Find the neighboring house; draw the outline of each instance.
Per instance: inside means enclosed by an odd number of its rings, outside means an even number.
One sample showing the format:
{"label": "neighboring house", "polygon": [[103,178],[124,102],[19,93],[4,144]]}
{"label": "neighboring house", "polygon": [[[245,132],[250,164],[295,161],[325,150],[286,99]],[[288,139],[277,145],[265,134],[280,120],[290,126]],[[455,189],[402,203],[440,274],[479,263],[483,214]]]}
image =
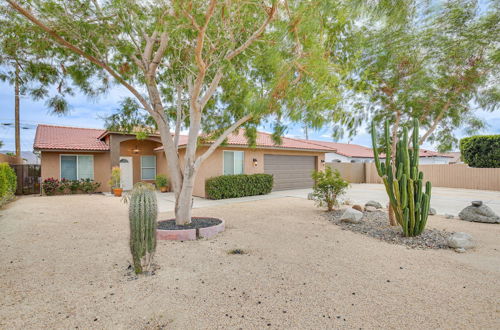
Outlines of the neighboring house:
{"label": "neighboring house", "polygon": [[464,163],[461,158],[461,153],[459,152],[447,152],[446,155],[453,157],[454,158],[450,159],[450,164],[462,164]]}
{"label": "neighboring house", "polygon": [[[307,142],[316,144],[320,146],[336,149],[336,151],[325,154],[325,162],[338,162],[359,163],[374,162],[373,150],[367,147],[355,144],[339,143],[325,141],[307,140]],[[449,164],[453,157],[453,156],[424,149],[420,149],[420,164]],[[380,158],[384,158],[383,154]]]}
{"label": "neighboring house", "polygon": [[[137,140],[135,134],[125,134],[99,129],[94,129],[47,125],[38,125],[33,148],[40,153],[42,180],[52,177],[71,179],[91,178],[101,183],[100,191],[110,191],[109,182],[112,166],[119,166],[122,170],[122,187],[127,191],[138,181],[153,182],[158,173],[167,174],[167,162],[159,136],[154,134],[143,140]],[[238,134],[233,134],[228,137],[227,144],[221,146],[204,162],[197,175],[194,190],[194,196],[205,197],[205,179],[226,174],[239,174],[268,173],[274,175],[274,190],[281,190],[312,187],[313,183],[311,176],[312,170],[324,169],[325,153],[335,151],[334,148],[318,145],[304,140],[284,138],[282,145],[275,145],[270,134],[258,132],[255,148],[249,147],[241,129]],[[180,136],[179,155],[183,161],[187,136]],[[198,153],[205,151],[211,143],[198,146]]]}

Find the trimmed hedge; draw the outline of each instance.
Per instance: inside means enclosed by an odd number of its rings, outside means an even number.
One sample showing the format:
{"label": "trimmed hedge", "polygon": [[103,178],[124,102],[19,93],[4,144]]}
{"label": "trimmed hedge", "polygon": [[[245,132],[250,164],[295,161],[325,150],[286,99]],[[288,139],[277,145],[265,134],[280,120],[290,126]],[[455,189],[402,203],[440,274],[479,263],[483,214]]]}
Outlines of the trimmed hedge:
{"label": "trimmed hedge", "polygon": [[15,171],[10,167],[8,163],[0,163],[0,207],[7,202],[13,197],[17,187],[17,177]]}
{"label": "trimmed hedge", "polygon": [[460,148],[462,160],[471,167],[486,168],[500,168],[500,135],[487,135],[483,136],[474,136],[461,139],[460,144]]}
{"label": "trimmed hedge", "polygon": [[225,175],[211,178],[206,180],[205,186],[207,197],[211,199],[221,199],[242,197],[246,196],[263,195],[271,192],[273,185],[273,176],[268,174],[254,174],[250,175],[242,174],[240,175]]}

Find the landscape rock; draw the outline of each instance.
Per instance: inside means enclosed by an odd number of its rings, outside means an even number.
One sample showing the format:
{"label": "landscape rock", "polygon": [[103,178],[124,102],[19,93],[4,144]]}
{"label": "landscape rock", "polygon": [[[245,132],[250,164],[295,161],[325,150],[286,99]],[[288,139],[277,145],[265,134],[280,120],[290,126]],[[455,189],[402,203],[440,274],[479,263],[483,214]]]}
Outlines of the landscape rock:
{"label": "landscape rock", "polygon": [[445,218],[448,219],[454,219],[454,215],[450,214],[445,214]]}
{"label": "landscape rock", "polygon": [[437,213],[435,209],[433,208],[429,208],[429,213],[427,214],[432,215],[436,215]]}
{"label": "landscape rock", "polygon": [[371,200],[366,203],[365,204],[365,208],[369,206],[376,207],[374,208],[379,209],[383,208],[381,204],[379,202],[372,200]]}
{"label": "landscape rock", "polygon": [[449,247],[456,249],[470,249],[474,247],[475,247],[475,243],[472,238],[472,236],[466,233],[462,232],[456,232],[449,237],[447,241]]}
{"label": "landscape rock", "polygon": [[478,207],[482,205],[484,203],[481,201],[473,201],[470,203],[474,206]]}
{"label": "landscape rock", "polygon": [[500,223],[500,217],[494,213],[492,209],[486,205],[482,204],[480,206],[476,206],[472,205],[465,208],[459,213],[459,218],[466,221],[476,222],[489,223]]}
{"label": "landscape rock", "polygon": [[373,206],[366,206],[365,209],[365,211],[369,212],[373,212],[377,211],[377,208]]}
{"label": "landscape rock", "polygon": [[347,208],[344,212],[340,218],[340,221],[351,223],[355,223],[356,224],[361,222],[361,218],[363,217],[363,213],[359,211],[352,208]]}
{"label": "landscape rock", "polygon": [[363,210],[362,206],[361,206],[357,204],[355,205],[353,205],[352,208],[358,211],[362,212]]}
{"label": "landscape rock", "polygon": [[307,198],[309,200],[313,200],[313,193],[308,193]]}
{"label": "landscape rock", "polygon": [[462,248],[456,248],[454,251],[458,253],[465,253],[466,251],[466,249]]}

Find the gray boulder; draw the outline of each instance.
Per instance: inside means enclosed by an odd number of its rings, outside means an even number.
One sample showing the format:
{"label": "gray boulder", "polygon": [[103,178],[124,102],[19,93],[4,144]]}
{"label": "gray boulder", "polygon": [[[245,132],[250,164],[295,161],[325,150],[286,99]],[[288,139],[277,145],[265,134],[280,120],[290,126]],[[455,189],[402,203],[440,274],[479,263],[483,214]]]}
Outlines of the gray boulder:
{"label": "gray boulder", "polygon": [[493,211],[490,207],[481,203],[481,205],[477,206],[472,205],[465,208],[459,213],[459,218],[466,221],[476,222],[491,223],[500,223],[500,217],[496,214]]}
{"label": "gray boulder", "polygon": [[435,209],[433,208],[429,208],[429,210],[428,214],[431,215],[436,215],[437,213]]}
{"label": "gray boulder", "polygon": [[373,212],[377,211],[377,208],[373,206],[366,206],[365,209],[365,211],[369,212]]}
{"label": "gray boulder", "polygon": [[462,232],[458,232],[453,234],[447,239],[447,243],[449,247],[456,249],[470,249],[475,247],[476,245],[472,238],[472,236],[466,233]]}
{"label": "gray boulder", "polygon": [[365,208],[369,206],[375,207],[377,209],[381,209],[382,207],[382,206],[379,202],[372,200],[368,201],[365,205]]}
{"label": "gray boulder", "polygon": [[363,213],[352,208],[346,208],[340,219],[340,221],[346,222],[348,223],[352,223],[356,224],[361,222],[361,218],[363,217]]}
{"label": "gray boulder", "polygon": [[450,214],[445,214],[445,218],[448,219],[454,219],[454,215]]}

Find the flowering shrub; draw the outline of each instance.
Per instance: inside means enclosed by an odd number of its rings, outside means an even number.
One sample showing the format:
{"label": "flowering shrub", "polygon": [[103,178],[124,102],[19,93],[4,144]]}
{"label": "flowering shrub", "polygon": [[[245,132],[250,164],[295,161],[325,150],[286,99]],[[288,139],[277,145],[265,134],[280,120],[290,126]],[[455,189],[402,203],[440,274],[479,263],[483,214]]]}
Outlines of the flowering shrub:
{"label": "flowering shrub", "polygon": [[80,189],[82,191],[89,194],[93,193],[100,187],[100,183],[90,179],[81,179],[79,183]]}
{"label": "flowering shrub", "polygon": [[60,185],[60,181],[57,179],[50,177],[52,178],[45,179],[42,183],[42,188],[45,194],[51,196],[49,195],[54,195],[55,193],[58,189]]}
{"label": "flowering shrub", "polygon": [[53,178],[49,178],[42,181],[42,186],[43,190],[46,195],[53,195],[57,192],[61,194],[65,194],[69,193],[74,194],[78,193],[79,191],[90,194],[95,192],[100,186],[100,183],[90,179],[72,180],[68,180],[64,178],[60,180]]}

